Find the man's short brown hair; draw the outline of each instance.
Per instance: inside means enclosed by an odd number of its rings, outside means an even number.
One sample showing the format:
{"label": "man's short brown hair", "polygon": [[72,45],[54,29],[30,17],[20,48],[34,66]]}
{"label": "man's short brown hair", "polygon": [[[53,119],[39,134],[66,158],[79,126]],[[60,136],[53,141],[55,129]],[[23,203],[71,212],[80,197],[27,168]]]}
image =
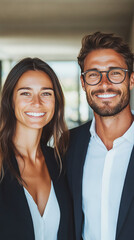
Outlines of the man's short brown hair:
{"label": "man's short brown hair", "polygon": [[102,33],[100,32],[96,32],[90,35],[86,35],[82,40],[82,47],[78,56],[78,64],[80,65],[81,71],[82,73],[84,70],[84,61],[86,57],[91,51],[99,49],[112,49],[114,50],[123,56],[126,63],[128,67],[129,73],[130,75],[133,71],[133,61],[134,57],[127,43],[125,43],[121,37],[118,37],[113,34]]}

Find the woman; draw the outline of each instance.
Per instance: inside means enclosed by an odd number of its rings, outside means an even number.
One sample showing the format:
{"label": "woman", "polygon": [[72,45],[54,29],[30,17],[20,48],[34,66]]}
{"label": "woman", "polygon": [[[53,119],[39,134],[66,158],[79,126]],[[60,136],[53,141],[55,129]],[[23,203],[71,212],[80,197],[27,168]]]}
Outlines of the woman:
{"label": "woman", "polygon": [[[65,153],[68,141],[68,132],[63,118],[64,106],[64,99],[61,87],[57,78],[54,72],[46,63],[39,59],[26,58],[21,61],[12,69],[7,78],[2,91],[0,115],[0,161],[1,165],[0,202],[0,239],[5,240],[11,239],[16,240],[69,240],[74,239],[73,234],[73,225],[71,201],[62,168],[61,156]],[[53,137],[54,150],[46,145]]]}

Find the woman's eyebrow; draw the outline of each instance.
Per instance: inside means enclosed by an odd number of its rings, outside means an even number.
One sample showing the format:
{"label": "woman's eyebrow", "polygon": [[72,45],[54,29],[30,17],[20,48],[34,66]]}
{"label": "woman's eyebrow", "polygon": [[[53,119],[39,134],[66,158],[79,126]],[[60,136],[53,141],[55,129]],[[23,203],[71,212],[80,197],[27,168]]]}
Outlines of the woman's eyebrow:
{"label": "woman's eyebrow", "polygon": [[53,88],[49,87],[42,87],[41,90],[55,90]]}
{"label": "woman's eyebrow", "polygon": [[31,90],[33,88],[27,87],[23,87],[21,88],[20,88],[16,91],[23,90]]}
{"label": "woman's eyebrow", "polygon": [[[16,91],[25,90],[32,90],[32,88],[28,87],[23,87],[21,88],[20,88]],[[53,88],[47,87],[42,87],[41,90],[55,90]]]}

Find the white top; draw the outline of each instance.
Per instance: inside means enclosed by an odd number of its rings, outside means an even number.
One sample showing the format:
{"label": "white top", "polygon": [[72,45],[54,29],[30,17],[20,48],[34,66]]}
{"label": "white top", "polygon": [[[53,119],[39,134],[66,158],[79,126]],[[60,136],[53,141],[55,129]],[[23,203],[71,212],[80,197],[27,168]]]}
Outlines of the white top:
{"label": "white top", "polygon": [[51,182],[51,188],[48,200],[44,211],[43,216],[41,216],[37,206],[35,202],[29,192],[24,188],[24,190],[27,200],[30,210],[33,222],[35,236],[35,240],[57,240],[57,235],[59,227],[60,217],[60,211],[59,207],[55,193],[52,181]]}
{"label": "white top", "polygon": [[93,120],[90,130],[91,134],[91,138],[89,144],[86,157],[83,171],[82,194],[82,206],[84,214],[83,237],[84,240],[115,240],[118,215],[121,197],[125,178],[128,165],[130,158],[131,153],[134,143],[134,122],[130,127],[124,135],[113,142],[113,148],[108,151],[103,143],[96,133],[95,130],[95,120]]}

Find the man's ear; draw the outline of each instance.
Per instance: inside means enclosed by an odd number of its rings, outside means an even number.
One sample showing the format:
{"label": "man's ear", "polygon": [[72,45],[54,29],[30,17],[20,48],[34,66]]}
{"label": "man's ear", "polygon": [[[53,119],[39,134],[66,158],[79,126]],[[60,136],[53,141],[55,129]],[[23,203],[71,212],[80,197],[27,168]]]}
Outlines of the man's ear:
{"label": "man's ear", "polygon": [[80,78],[81,80],[81,84],[84,91],[85,91],[85,83],[83,79],[82,74]]}
{"label": "man's ear", "polygon": [[133,71],[130,77],[130,89],[131,91],[134,87],[134,73]]}

